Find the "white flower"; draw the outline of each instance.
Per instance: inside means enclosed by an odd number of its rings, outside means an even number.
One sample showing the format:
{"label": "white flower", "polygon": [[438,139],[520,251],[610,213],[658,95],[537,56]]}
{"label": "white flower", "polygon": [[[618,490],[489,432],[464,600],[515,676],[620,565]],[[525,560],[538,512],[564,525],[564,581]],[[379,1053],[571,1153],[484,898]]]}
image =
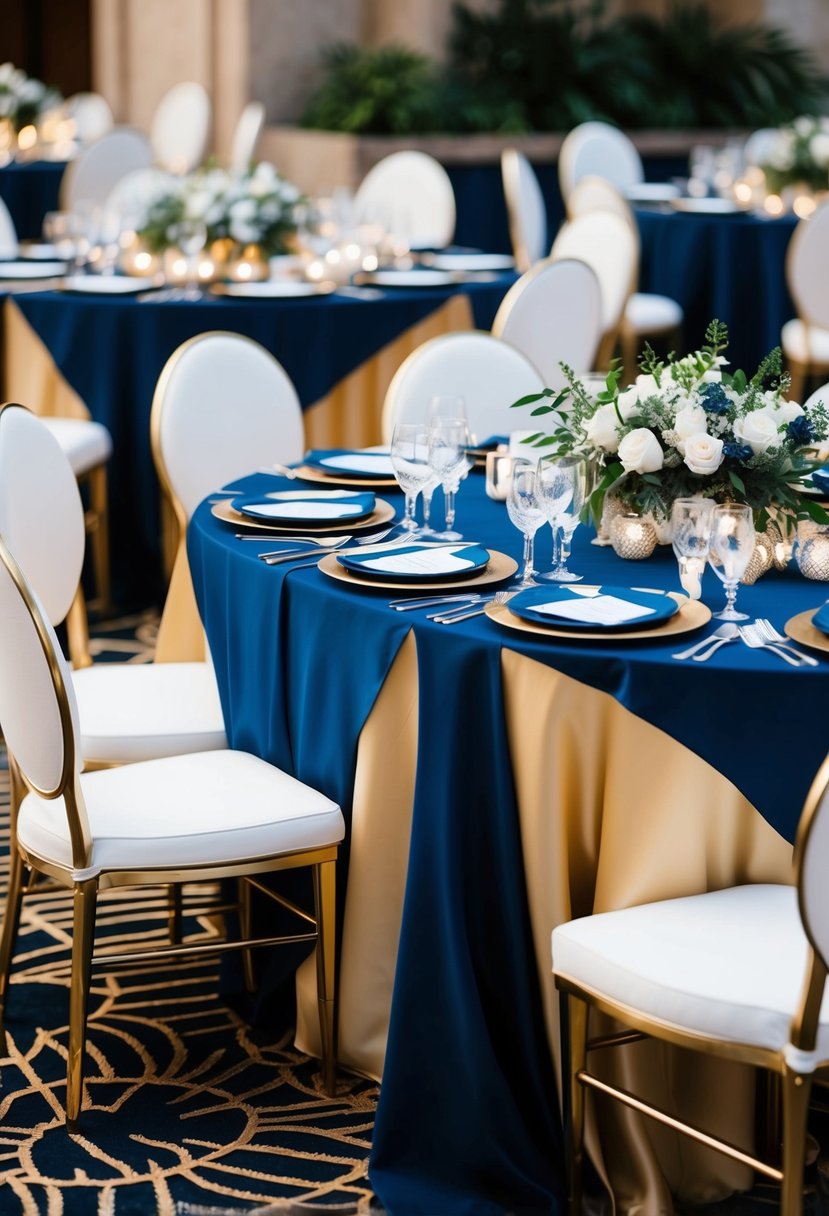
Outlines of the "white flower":
{"label": "white flower", "polygon": [[741,443],[746,444],[751,447],[753,454],[758,455],[763,453],[770,447],[774,446],[778,440],[778,424],[773,415],[765,410],[757,410],[735,420],[733,428],[735,438]]}
{"label": "white flower", "polygon": [[685,441],[690,437],[705,431],[707,422],[706,414],[703,408],[698,405],[691,404],[685,406],[677,412],[673,429],[676,436],[676,446],[680,452],[685,453]]}
{"label": "white flower", "polygon": [[619,393],[618,402],[618,408],[622,418],[627,421],[639,411],[640,405],[640,397],[637,388],[633,385]]}
{"label": "white flower", "polygon": [[185,199],[185,215],[188,219],[199,220],[204,218],[215,198],[209,190],[197,190],[191,192]]}
{"label": "white flower", "polygon": [[239,243],[244,245],[258,242],[260,235],[259,229],[256,226],[242,220],[231,218],[229,229],[230,236]]}
{"label": "white flower", "polygon": [[808,137],[815,128],[815,120],[810,116],[800,116],[794,120],[793,125],[795,131],[800,137]]}
{"label": "white flower", "polygon": [[619,444],[618,451],[619,458],[626,471],[640,473],[655,472],[662,468],[664,457],[663,451],[653,432],[646,428],[637,428],[626,434]]}
{"label": "white flower", "polygon": [[255,219],[257,210],[255,202],[249,198],[243,198],[231,204],[229,209],[229,213],[231,220],[241,223],[248,223]]}
{"label": "white flower", "polygon": [[641,373],[636,376],[635,386],[639,399],[644,400],[651,396],[658,395],[660,391],[659,386],[653,374]]}
{"label": "white flower", "polygon": [[805,412],[802,406],[795,402],[785,401],[780,401],[775,410],[775,416],[778,423],[786,425],[798,417],[802,416]]}
{"label": "white flower", "polygon": [[703,373],[702,380],[703,383],[720,383],[722,380],[722,373],[717,369],[712,369]]}
{"label": "white flower", "polygon": [[824,132],[819,132],[812,136],[809,145],[809,149],[811,157],[818,166],[825,167],[829,166],[829,135]]}
{"label": "white flower", "polygon": [[619,447],[619,435],[618,431],[619,419],[613,404],[609,403],[599,407],[588,422],[586,429],[586,436],[594,446],[602,449],[609,453],[615,453]]}
{"label": "white flower", "polygon": [[715,472],[722,462],[723,458],[723,441],[703,431],[688,436],[684,444],[684,462],[691,472],[698,474],[709,474]]}

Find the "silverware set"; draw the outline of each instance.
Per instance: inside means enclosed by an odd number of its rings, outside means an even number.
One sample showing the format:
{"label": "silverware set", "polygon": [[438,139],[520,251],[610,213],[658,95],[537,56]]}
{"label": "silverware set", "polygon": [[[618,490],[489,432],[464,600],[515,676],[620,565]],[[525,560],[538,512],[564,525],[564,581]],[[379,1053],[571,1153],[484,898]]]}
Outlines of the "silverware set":
{"label": "silverware set", "polygon": [[721,647],[731,641],[741,639],[750,649],[766,649],[793,667],[818,666],[818,660],[793,646],[789,638],[782,634],[766,618],[758,618],[754,622],[741,625],[726,621],[712,634],[683,651],[673,654],[672,658],[680,660],[691,659],[696,662],[705,662]]}
{"label": "silverware set", "polygon": [[[334,538],[328,538],[329,544],[319,543],[315,541],[311,547],[298,550],[285,548],[258,554],[259,558],[269,565],[277,565],[306,558],[323,556],[341,549],[345,552],[352,551],[344,548],[349,543],[356,549],[363,546],[372,545],[384,540],[401,525],[396,524],[387,529],[364,536],[345,535]],[[390,547],[408,542],[408,534],[394,538],[389,544]]]}
{"label": "silverware set", "polygon": [[476,593],[435,596],[425,596],[389,601],[389,607],[401,612],[428,608],[437,610],[426,613],[427,619],[443,624],[455,624],[485,613],[487,603],[507,603],[517,591],[499,591],[494,593],[480,594]]}

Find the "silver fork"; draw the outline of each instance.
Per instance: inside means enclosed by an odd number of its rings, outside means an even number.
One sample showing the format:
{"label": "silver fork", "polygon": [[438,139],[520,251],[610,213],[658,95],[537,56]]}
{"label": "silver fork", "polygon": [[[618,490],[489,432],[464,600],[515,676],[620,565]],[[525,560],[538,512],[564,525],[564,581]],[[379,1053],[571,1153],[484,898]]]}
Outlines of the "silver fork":
{"label": "silver fork", "polygon": [[[336,544],[325,546],[317,546],[312,549],[302,550],[289,555],[281,551],[273,551],[257,555],[270,566],[309,557],[319,557],[337,551],[350,540],[355,547],[375,544],[386,538],[399,525],[393,525],[382,532],[360,537],[346,536],[338,540]],[[403,543],[407,537],[395,538],[394,543]]]}
{"label": "silver fork", "polygon": [[789,653],[798,657],[805,664],[811,666],[819,666],[818,660],[795,647],[787,636],[781,634],[766,618],[757,618],[754,623],[768,642],[777,643],[781,648],[785,648]]}
{"label": "silver fork", "polygon": [[748,647],[753,649],[758,648],[766,649],[775,654],[794,667],[799,667],[803,665],[800,660],[782,648],[766,641],[758,628],[755,624],[748,624],[739,627],[739,635]]}
{"label": "silver fork", "polygon": [[443,614],[432,614],[427,618],[442,624],[449,625],[467,620],[485,613],[487,603],[492,602],[500,604],[507,603],[516,594],[517,590],[508,591],[504,590],[484,599],[480,603],[469,610],[454,611]]}

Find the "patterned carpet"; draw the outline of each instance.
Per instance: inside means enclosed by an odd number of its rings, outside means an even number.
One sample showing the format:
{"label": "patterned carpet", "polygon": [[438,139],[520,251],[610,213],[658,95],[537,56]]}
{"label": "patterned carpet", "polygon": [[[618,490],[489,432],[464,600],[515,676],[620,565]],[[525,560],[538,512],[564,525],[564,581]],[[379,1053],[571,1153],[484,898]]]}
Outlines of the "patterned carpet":
{"label": "patterned carpet", "polygon": [[[8,1009],[9,1059],[3,1060],[0,1099],[0,1216],[170,1216],[207,1212],[285,1212],[365,1213],[372,1207],[366,1171],[378,1086],[341,1072],[337,1099],[327,1099],[320,1091],[317,1063],[294,1051],[288,1034],[278,1041],[264,1041],[218,999],[218,965],[213,959],[181,960],[166,968],[158,963],[95,974],[90,1005],[86,1103],[79,1136],[69,1137],[63,1127],[68,1006],[70,910],[65,896],[44,893],[26,898]],[[99,931],[115,942],[146,943],[165,934],[166,902],[163,890],[151,888],[127,903],[115,893],[104,894],[99,907]],[[96,629],[95,657],[145,663],[152,657],[156,619],[150,612]],[[186,887],[187,932],[216,933],[216,919],[209,910],[219,897],[213,887]],[[3,764],[0,774],[0,849],[8,850],[8,774]]]}

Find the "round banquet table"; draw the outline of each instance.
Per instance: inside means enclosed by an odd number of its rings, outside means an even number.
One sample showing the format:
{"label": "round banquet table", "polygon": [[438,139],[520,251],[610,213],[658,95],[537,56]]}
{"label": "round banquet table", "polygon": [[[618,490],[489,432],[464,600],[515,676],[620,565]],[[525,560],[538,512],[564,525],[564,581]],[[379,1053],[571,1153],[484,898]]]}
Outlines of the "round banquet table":
{"label": "round banquet table", "polygon": [[796,314],[785,281],[785,254],[797,219],[787,215],[774,220],[754,214],[705,215],[639,207],[635,211],[641,242],[639,290],[669,295],[680,303],[685,313],[684,348],[697,349],[703,344],[705,327],[715,317],[729,326],[730,344],[727,353],[732,370],[741,367],[751,376],[762,358],[780,343],[782,325]]}
{"label": "round banquet table", "polygon": [[[113,577],[123,599],[161,592],[159,495],[150,446],[149,419],[155,384],[169,356],[186,340],[205,331],[228,330],[256,339],[280,361],[296,387],[305,415],[307,443],[319,446],[369,445],[380,441],[380,411],[387,381],[411,349],[436,333],[473,326],[489,330],[502,297],[515,275],[499,274],[451,287],[399,289],[282,300],[221,298],[207,293],[198,301],[170,300],[163,291],[139,296],[86,295],[52,290],[20,293],[7,297],[4,314],[7,399],[20,401],[39,413],[90,416],[108,427],[115,447],[109,467],[110,523],[113,540]],[[326,396],[363,367],[371,372],[340,397]]]}
{"label": "round banquet table", "polygon": [[0,168],[0,197],[9,210],[19,240],[39,239],[42,235],[43,219],[46,213],[58,209],[60,185],[66,165],[63,161],[12,162]]}
{"label": "round banquet table", "polygon": [[[342,1064],[383,1079],[369,1174],[379,1198],[396,1214],[560,1211],[564,1173],[556,1091],[557,1003],[550,975],[550,931],[570,917],[747,882],[791,882],[791,845],[805,792],[826,751],[821,689],[829,695],[829,655],[814,668],[793,668],[772,654],[732,643],[703,664],[671,658],[695,637],[600,640],[539,638],[504,628],[484,615],[450,627],[389,608],[388,600],[403,593],[342,584],[314,567],[268,566],[256,557],[275,540],[242,544],[204,503],[189,525],[188,550],[195,591],[215,664],[230,744],[265,757],[339,801],[348,823],[340,968],[339,1051]],[[671,1193],[705,1203],[752,1184],[747,1170],[624,1112],[598,1108],[588,1126],[592,1157],[622,1210],[671,1211]],[[652,1042],[605,1054],[616,1081],[738,1143],[750,1143],[753,1126],[753,1075],[741,1066],[688,1058]],[[678,590],[676,564],[669,548],[638,567],[588,543],[587,529],[578,530],[572,564],[588,581]],[[823,602],[826,590],[789,569],[740,590],[741,607],[782,627],[791,616]],[[474,471],[459,492],[457,522],[465,536],[518,557],[521,540]],[[297,1045],[316,1050],[313,971],[309,959],[298,971]],[[295,484],[256,474],[241,484],[254,493]],[[708,571],[702,597],[715,610],[723,603],[722,587]]]}

